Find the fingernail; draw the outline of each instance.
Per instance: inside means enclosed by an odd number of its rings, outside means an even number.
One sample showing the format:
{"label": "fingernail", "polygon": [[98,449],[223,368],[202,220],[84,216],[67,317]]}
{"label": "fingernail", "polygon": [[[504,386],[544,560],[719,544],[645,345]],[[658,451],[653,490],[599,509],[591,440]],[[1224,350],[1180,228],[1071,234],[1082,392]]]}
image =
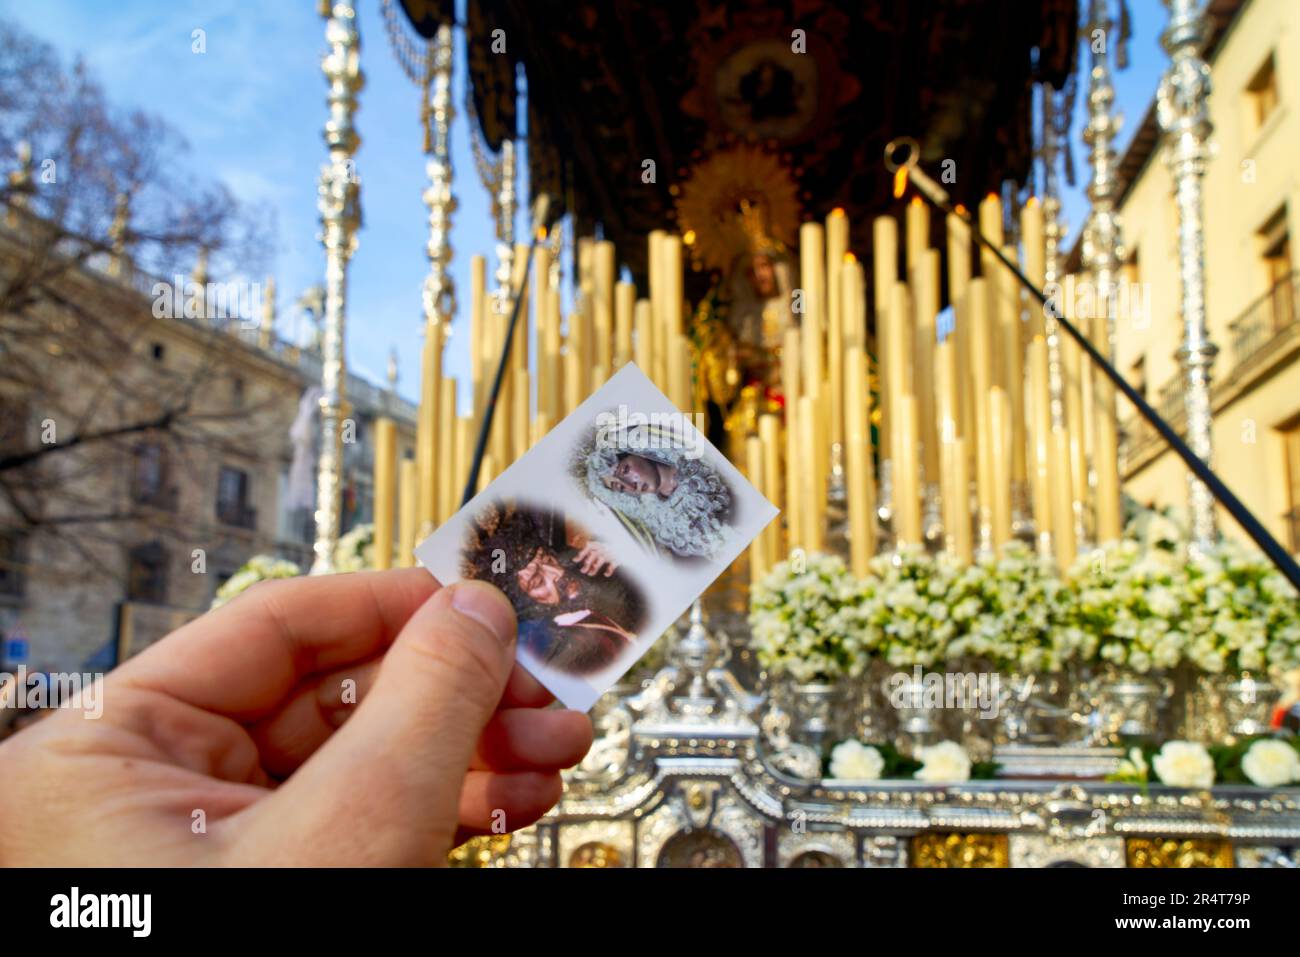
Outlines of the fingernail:
{"label": "fingernail", "polygon": [[452,586],[452,607],[457,611],[477,621],[494,634],[496,638],[504,644],[513,643],[515,636],[515,613],[508,600],[500,590],[486,582],[476,581],[464,581]]}

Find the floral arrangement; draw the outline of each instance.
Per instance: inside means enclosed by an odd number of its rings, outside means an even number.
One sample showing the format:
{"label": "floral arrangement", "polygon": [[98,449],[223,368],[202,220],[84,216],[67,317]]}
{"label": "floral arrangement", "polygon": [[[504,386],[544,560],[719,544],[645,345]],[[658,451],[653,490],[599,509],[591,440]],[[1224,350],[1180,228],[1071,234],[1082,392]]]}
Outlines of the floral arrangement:
{"label": "floral arrangement", "polygon": [[872,558],[868,577],[858,582],[837,557],[818,555],[779,564],[751,593],[751,621],[761,663],[777,674],[789,674],[800,682],[860,674],[873,657],[895,667],[928,666],[966,658],[983,658],[1003,672],[1056,673],[1071,663],[1101,663],[1140,673],[1169,670],[1185,663],[1208,674],[1300,667],[1300,602],[1290,584],[1260,555],[1228,541],[1207,553],[1184,557],[1176,524],[1157,513],[1146,513],[1128,538],[1083,555],[1063,580],[1024,543],[1010,542],[999,554],[965,566],[914,547]]}
{"label": "floral arrangement", "polygon": [[1108,780],[1138,784],[1145,788],[1151,781],[1177,787],[1207,788],[1217,784],[1249,784],[1271,788],[1300,783],[1300,739],[1295,736],[1284,738],[1265,736],[1245,738],[1233,744],[1205,746],[1199,743],[1175,740],[1166,742],[1158,748],[1152,745],[1130,747],[1126,758]]}
{"label": "floral arrangement", "polygon": [[1069,586],[1071,593],[1066,618],[1068,626],[1087,636],[1081,659],[1094,659],[1140,673],[1172,668],[1180,662],[1185,647],[1190,596],[1186,586],[1184,565],[1173,548],[1160,547],[1144,548],[1136,540],[1128,539],[1104,546],[1080,557],[1070,572]]}
{"label": "floral arrangement", "polygon": [[370,523],[362,523],[356,525],[345,534],[340,537],[337,543],[334,556],[336,570],[341,573],[360,571],[374,568],[374,526]]}
{"label": "floral arrangement", "polygon": [[961,571],[954,591],[961,596],[952,610],[960,634],[948,645],[947,658],[976,657],[990,661],[997,669],[1007,672],[1043,673],[1060,671],[1069,660],[1091,654],[1092,637],[1067,621],[1069,591],[1061,580],[1052,573],[1051,567],[1022,542],[1010,542],[998,557],[985,558]]}
{"label": "floral arrangement", "polygon": [[947,741],[917,749],[914,757],[905,756],[890,744],[869,745],[855,739],[849,739],[839,743],[831,750],[827,770],[828,776],[836,779],[858,781],[872,781],[886,779],[908,779],[937,784],[961,783],[973,779],[991,779],[997,776],[998,766],[995,762],[973,762],[966,750],[957,742]]}
{"label": "floral arrangement", "polygon": [[1195,557],[1186,562],[1184,587],[1187,598],[1186,633],[1190,636],[1185,655],[1199,669],[1212,674],[1274,668],[1285,670],[1300,667],[1300,603],[1289,583],[1257,553],[1250,552],[1235,543],[1224,543],[1208,555]]}
{"label": "floral arrangement", "polygon": [[253,585],[261,581],[295,577],[302,574],[302,570],[293,562],[266,555],[256,555],[251,558],[217,589],[211,607],[216,608],[227,603]]}
{"label": "floral arrangement", "polygon": [[[294,562],[263,554],[253,556],[219,587],[210,608],[216,608],[227,603],[259,581],[297,577],[305,572]],[[373,567],[374,552],[373,547],[374,535],[373,524],[359,524],[340,538],[335,551],[335,568],[339,573],[365,570]]]}
{"label": "floral arrangement", "polygon": [[863,602],[859,616],[848,616],[865,627],[862,648],[896,667],[930,666],[943,661],[949,644],[958,633],[958,624],[954,619],[954,611],[962,602],[964,594],[959,585],[961,566],[945,556],[931,558],[920,547],[910,547],[891,554],[878,555],[870,561],[870,575],[858,590]]}
{"label": "floral arrangement", "polygon": [[846,676],[857,677],[864,669],[867,659],[863,653],[866,630],[863,619],[862,584],[836,555],[800,555],[778,564],[751,589],[751,609],[749,619],[753,635],[753,645],[759,662],[775,675],[789,674],[797,682],[829,681]]}

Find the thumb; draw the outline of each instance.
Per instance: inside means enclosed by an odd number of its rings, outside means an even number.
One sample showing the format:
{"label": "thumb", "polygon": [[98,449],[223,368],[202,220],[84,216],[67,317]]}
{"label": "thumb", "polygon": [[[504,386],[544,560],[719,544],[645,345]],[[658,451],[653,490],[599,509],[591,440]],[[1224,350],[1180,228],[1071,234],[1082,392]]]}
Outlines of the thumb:
{"label": "thumb", "polygon": [[482,581],[465,581],[439,590],[414,613],[384,656],[376,681],[351,718],[276,792],[257,806],[268,826],[270,843],[284,847],[286,827],[300,834],[288,843],[296,857],[308,849],[298,842],[314,845],[308,856],[319,864],[378,865],[399,863],[428,864],[443,861],[456,833],[461,787],[480,734],[501,699],[514,662],[517,618],[507,598],[495,587]]}

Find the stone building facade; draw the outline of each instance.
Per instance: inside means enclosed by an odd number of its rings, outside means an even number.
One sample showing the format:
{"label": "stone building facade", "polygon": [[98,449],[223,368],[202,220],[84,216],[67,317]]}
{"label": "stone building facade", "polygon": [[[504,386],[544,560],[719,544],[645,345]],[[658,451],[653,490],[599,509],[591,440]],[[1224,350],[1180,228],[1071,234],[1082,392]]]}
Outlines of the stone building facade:
{"label": "stone building facade", "polygon": [[[313,348],[298,348],[273,334],[274,305],[258,316],[217,319],[205,314],[189,318],[157,305],[172,294],[172,283],[109,264],[68,267],[58,279],[59,300],[87,306],[62,313],[54,302],[40,303],[32,341],[6,343],[40,374],[22,387],[0,374],[0,457],[140,423],[166,406],[168,383],[189,395],[174,422],[39,455],[23,476],[39,503],[39,515],[23,515],[13,501],[0,500],[0,639],[0,667],[63,671],[108,668],[207,608],[219,586],[254,554],[271,554],[305,565],[310,563],[318,418],[307,418],[298,486],[309,499],[293,508],[290,493],[295,446],[290,433],[301,406],[311,416],[310,388],[319,380],[319,357]],[[372,423],[381,414],[398,420],[399,457],[414,456],[415,407],[394,393],[350,375],[347,391],[353,425],[345,451],[344,530],[371,517]],[[22,240],[11,223],[0,232],[0,270],[21,262]],[[81,330],[92,315],[93,334],[104,336],[104,348],[82,349]]]}

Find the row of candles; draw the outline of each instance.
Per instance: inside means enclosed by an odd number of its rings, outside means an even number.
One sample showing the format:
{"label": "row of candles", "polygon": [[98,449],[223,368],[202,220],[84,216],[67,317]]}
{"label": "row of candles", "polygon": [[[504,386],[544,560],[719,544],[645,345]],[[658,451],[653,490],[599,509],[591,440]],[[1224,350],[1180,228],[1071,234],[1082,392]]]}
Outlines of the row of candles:
{"label": "row of candles", "polygon": [[[903,222],[886,215],[873,221],[873,300],[878,390],[872,403],[866,354],[866,285],[863,269],[846,247],[850,226],[842,210],[800,229],[799,258],[804,310],[799,327],[786,331],[782,360],[783,417],[761,416],[756,435],[747,438],[747,474],[785,513],[784,530],[776,522],[750,549],[750,570],[755,579],[792,550],[825,551],[831,487],[843,483],[849,560],[856,573],[865,575],[886,516],[894,544],[937,547],[964,561],[998,550],[1014,536],[1032,534],[1042,555],[1068,570],[1084,537],[1108,542],[1121,536],[1121,519],[1115,394],[1108,382],[1091,374],[1080,346],[1054,328],[1056,322],[989,248],[976,247],[963,209],[945,218],[946,256],[931,246],[930,210],[918,196],[906,207]],[[1019,212],[1019,242],[1005,242],[1002,200],[992,194],[981,203],[975,220],[981,232],[1040,289],[1046,278],[1042,206],[1031,198]],[[1074,278],[1068,276],[1053,304],[1106,355],[1110,333],[1105,313],[1075,315]],[[941,269],[946,265],[951,322],[941,336]],[[1051,365],[1055,363],[1061,384],[1054,415]],[[878,427],[878,462],[873,454],[871,423]],[[774,463],[784,453],[785,469]]]}
{"label": "row of candles", "polygon": [[[973,246],[970,226],[957,214],[946,218],[946,257],[931,245],[930,212],[918,198],[906,207],[903,221],[882,215],[873,222],[874,343],[868,342],[868,287],[864,268],[849,249],[850,221],[842,209],[799,228],[799,308],[781,343],[781,413],[760,415],[738,467],[783,513],[750,546],[749,567],[756,578],[793,550],[827,550],[829,489],[843,489],[849,562],[862,575],[886,527],[896,545],[932,544],[967,562],[1031,528],[1042,554],[1068,569],[1085,533],[1105,542],[1121,533],[1114,389],[1090,376],[1080,348],[1062,335],[1049,351],[1050,320],[991,251]],[[665,231],[649,234],[649,297],[638,299],[633,283],[619,281],[613,243],[580,238],[576,258],[579,295],[564,325],[548,247],[539,243],[479,479],[480,490],[624,364],[633,360],[683,411],[697,411],[683,282],[682,239]],[[457,510],[509,323],[509,297],[488,291],[486,261],[477,255],[471,261],[469,344],[473,402],[467,415],[458,414],[456,379],[441,374],[446,332],[436,321],[426,325],[415,459],[397,462],[396,424],[385,418],[376,423],[375,550],[377,564],[411,564],[414,542]],[[1042,209],[1032,198],[1020,211],[1020,241],[1004,245],[1004,215],[1000,198],[990,195],[977,210],[980,230],[1039,287],[1044,281],[1045,250]],[[1067,295],[1062,308],[1105,354],[1109,332],[1104,316],[1073,316]],[[941,337],[941,270],[945,265],[952,322]],[[1054,361],[1062,384],[1055,415],[1050,381]],[[522,243],[514,251],[515,285],[527,253]],[[879,390],[870,390],[873,353]]]}
{"label": "row of candles", "polygon": [[[530,284],[524,284],[520,310],[477,484],[480,491],[630,360],[637,364],[681,410],[689,410],[694,400],[691,347],[683,321],[690,308],[684,297],[682,240],[664,230],[649,235],[650,297],[637,299],[635,284],[619,281],[614,243],[580,238],[576,250],[578,293],[566,323],[562,323],[562,301],[552,268],[553,250],[544,242],[537,243]],[[469,347],[473,400],[468,414],[459,414],[457,379],[443,375],[444,325],[431,321],[425,327],[415,458],[398,460],[397,424],[387,416],[376,421],[374,474],[375,566],[391,567],[395,545],[398,565],[412,565],[414,544],[457,511],[468,477],[475,445],[510,326],[511,303],[506,290],[488,293],[486,259],[471,256]],[[514,248],[514,288],[519,288],[528,248],[520,243]]]}

